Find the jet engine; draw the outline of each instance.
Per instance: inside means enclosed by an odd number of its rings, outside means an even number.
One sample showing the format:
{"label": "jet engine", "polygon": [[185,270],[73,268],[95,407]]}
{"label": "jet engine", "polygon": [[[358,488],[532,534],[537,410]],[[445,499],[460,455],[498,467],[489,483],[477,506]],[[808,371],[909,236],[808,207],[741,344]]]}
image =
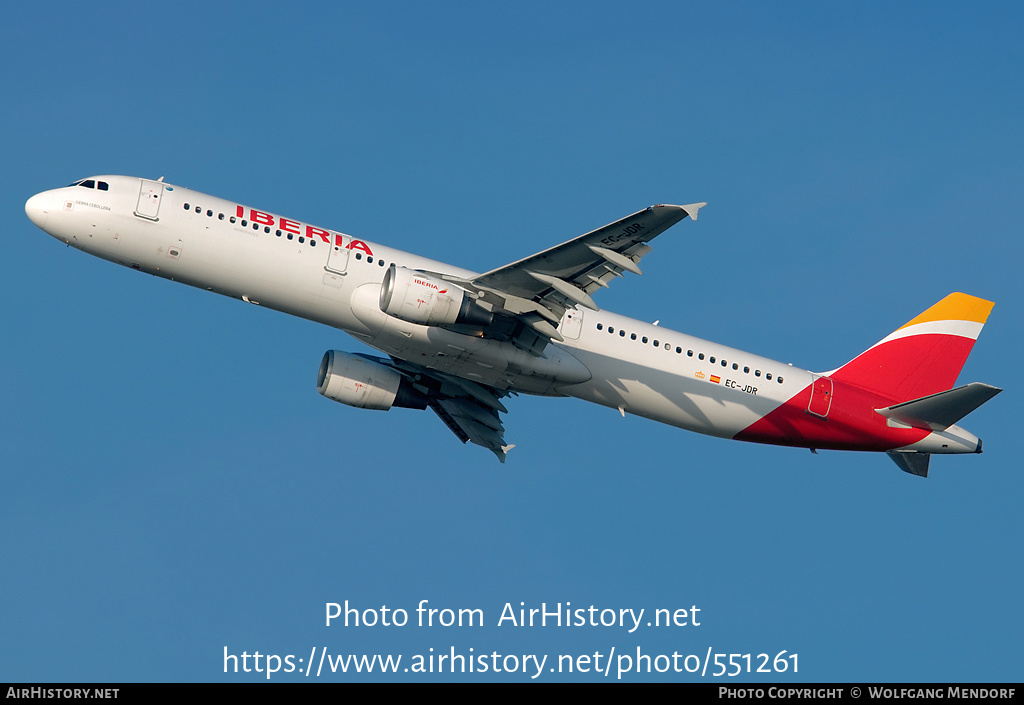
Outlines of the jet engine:
{"label": "jet engine", "polygon": [[416,324],[437,326],[456,324],[487,325],[491,323],[493,315],[477,306],[465,291],[447,282],[422,273],[392,264],[386,273],[381,288],[379,304],[381,311],[396,318]]}
{"label": "jet engine", "polygon": [[428,399],[413,387],[403,375],[391,368],[372,359],[339,351],[332,350],[325,353],[320,366],[318,378],[318,391],[327,398],[355,407],[376,410],[387,410],[395,406],[403,408],[426,409]]}

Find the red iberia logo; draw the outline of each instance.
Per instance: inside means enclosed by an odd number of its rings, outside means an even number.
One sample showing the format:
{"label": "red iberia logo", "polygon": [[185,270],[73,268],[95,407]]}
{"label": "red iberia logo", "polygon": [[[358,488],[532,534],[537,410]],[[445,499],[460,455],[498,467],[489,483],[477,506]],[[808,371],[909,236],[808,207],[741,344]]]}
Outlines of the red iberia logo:
{"label": "red iberia logo", "polygon": [[447,293],[448,289],[440,289],[436,284],[416,278],[413,279],[415,283],[425,287],[437,290],[439,294],[443,294]]}
{"label": "red iberia logo", "polygon": [[712,383],[716,383],[716,384],[720,383],[720,377],[715,375],[711,375],[710,380]]}
{"label": "red iberia logo", "polygon": [[[275,227],[281,231],[295,235],[303,235],[312,240],[316,235],[325,243],[331,244],[331,232],[323,229],[308,225],[303,227],[302,223],[250,208],[247,219],[253,223],[254,227],[260,225],[268,227]],[[334,246],[352,250],[360,250],[369,256],[374,256],[368,245],[361,240],[351,239],[348,244],[344,245],[341,233],[334,233]],[[236,219],[246,219],[245,208],[240,205],[236,205]]]}

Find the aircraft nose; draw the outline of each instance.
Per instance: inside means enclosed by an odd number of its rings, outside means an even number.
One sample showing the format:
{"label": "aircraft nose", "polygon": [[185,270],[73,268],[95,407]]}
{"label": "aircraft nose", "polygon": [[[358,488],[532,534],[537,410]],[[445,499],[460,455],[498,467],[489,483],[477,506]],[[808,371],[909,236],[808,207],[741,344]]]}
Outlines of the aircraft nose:
{"label": "aircraft nose", "polygon": [[50,207],[50,196],[49,192],[42,192],[31,197],[25,204],[25,211],[31,221],[40,228],[44,228]]}

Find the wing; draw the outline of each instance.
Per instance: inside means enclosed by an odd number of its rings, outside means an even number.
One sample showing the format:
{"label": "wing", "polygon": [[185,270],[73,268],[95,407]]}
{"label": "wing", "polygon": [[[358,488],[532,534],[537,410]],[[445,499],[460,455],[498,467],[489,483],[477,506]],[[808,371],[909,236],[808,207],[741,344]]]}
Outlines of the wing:
{"label": "wing", "polygon": [[[688,216],[695,220],[703,202],[684,206],[656,205],[532,256],[484,274],[467,279],[435,272],[429,274],[451,282],[467,292],[475,305],[493,315],[488,324],[452,324],[449,328],[510,342],[536,355],[541,355],[550,340],[563,340],[556,328],[566,311],[577,306],[599,310],[590,295],[626,271],[641,275],[638,263],[650,250],[649,241]],[[426,403],[463,443],[470,442],[490,450],[503,462],[512,445],[505,443],[503,426],[499,413],[508,413],[501,401],[507,392],[393,357],[389,360],[371,358],[400,372],[414,389],[426,398]]]}
{"label": "wing", "polygon": [[566,310],[578,306],[599,310],[591,295],[625,272],[642,273],[637,263],[651,250],[649,241],[688,216],[696,221],[698,212],[706,203],[684,205],[655,205],[537,254],[468,280],[445,277],[469,292],[477,305],[496,315],[494,321],[483,333],[491,337],[509,340],[538,355],[550,339],[563,340],[556,328]]}
{"label": "wing", "polygon": [[506,444],[503,437],[504,428],[498,412],[507,413],[506,408],[499,399],[509,394],[472,381],[439,372],[396,358],[389,361],[381,358],[372,358],[382,364],[390,366],[405,376],[415,389],[427,398],[427,404],[463,443],[470,442],[491,450],[503,464],[507,453],[515,445]]}

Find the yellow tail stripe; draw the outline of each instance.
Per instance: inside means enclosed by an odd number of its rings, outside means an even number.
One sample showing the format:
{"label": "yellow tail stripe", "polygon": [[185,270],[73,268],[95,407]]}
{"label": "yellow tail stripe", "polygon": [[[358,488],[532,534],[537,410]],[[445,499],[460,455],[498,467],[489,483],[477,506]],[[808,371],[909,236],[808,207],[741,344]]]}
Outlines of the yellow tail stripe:
{"label": "yellow tail stripe", "polygon": [[984,324],[995,303],[976,297],[958,292],[949,295],[904,325],[899,330],[917,324],[944,320],[967,321]]}

